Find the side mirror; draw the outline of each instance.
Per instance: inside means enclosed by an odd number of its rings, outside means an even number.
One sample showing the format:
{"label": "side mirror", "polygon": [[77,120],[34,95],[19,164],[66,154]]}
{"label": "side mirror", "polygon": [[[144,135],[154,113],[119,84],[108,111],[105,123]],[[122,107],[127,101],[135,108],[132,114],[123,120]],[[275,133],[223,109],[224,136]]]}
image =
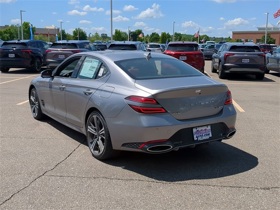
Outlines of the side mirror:
{"label": "side mirror", "polygon": [[51,78],[52,76],[52,72],[54,72],[50,69],[48,69],[41,72],[41,77],[44,78]]}

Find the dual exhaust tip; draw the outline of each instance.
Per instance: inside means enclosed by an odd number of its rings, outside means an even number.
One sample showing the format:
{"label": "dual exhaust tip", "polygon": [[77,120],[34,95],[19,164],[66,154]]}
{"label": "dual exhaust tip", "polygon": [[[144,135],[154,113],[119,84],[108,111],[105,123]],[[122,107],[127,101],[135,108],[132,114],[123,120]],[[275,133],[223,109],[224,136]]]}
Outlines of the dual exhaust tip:
{"label": "dual exhaust tip", "polygon": [[[171,143],[167,141],[161,141],[157,143],[146,142],[148,143],[145,144],[140,146],[140,149],[147,151],[145,152],[154,153],[162,153],[169,152],[173,150],[178,149],[173,147],[172,143]],[[225,139],[229,139],[233,137],[235,135],[236,131],[237,130],[233,129],[226,135]]]}

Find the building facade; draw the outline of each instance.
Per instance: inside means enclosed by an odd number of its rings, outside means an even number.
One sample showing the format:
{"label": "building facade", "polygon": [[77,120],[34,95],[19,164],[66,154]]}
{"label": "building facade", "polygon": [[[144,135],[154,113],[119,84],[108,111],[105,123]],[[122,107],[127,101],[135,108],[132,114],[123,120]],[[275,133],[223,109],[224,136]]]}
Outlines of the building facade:
{"label": "building facade", "polygon": [[275,39],[275,43],[273,44],[280,45],[280,27],[276,26],[274,26],[270,24],[268,27],[262,26],[260,28],[259,26],[257,31],[233,31],[232,34],[232,39],[235,40],[244,40],[251,41],[255,43],[259,43],[263,36],[267,33],[271,38]]}

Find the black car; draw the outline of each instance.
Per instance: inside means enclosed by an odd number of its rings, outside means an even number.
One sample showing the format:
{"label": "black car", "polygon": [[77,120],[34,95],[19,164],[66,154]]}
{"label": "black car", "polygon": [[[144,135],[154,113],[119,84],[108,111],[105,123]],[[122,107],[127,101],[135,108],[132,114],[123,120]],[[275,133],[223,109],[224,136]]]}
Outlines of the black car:
{"label": "black car", "polygon": [[90,41],[86,40],[66,40],[68,41],[61,40],[63,41],[58,41],[52,44],[48,50],[47,49],[46,58],[46,64],[48,68],[54,69],[59,64],[66,58],[73,54],[81,52],[89,51],[93,51],[93,49],[90,43]]}
{"label": "black car", "polygon": [[108,47],[109,50],[138,50],[147,51],[146,47],[144,43],[139,41],[115,41],[111,43],[110,43]]}
{"label": "black car", "polygon": [[46,50],[47,50],[49,46],[46,42],[38,40],[14,40],[12,41],[4,41],[0,49],[0,68],[2,72],[8,72],[10,68],[29,68],[34,71],[39,72],[41,71],[41,67],[45,64],[45,58]]}
{"label": "black car", "polygon": [[212,59],[212,72],[219,72],[219,78],[224,79],[230,75],[230,73],[247,74],[251,74],[255,75],[257,80],[262,80],[264,77],[266,69],[266,62],[265,53],[262,52],[258,45],[250,42],[242,43],[244,42],[227,42],[222,45],[217,52],[213,54]]}

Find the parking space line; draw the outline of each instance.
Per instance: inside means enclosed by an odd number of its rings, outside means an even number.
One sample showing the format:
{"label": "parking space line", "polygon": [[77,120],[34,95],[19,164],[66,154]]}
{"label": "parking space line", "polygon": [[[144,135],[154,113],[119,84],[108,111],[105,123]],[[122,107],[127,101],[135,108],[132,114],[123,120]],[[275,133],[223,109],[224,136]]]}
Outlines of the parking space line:
{"label": "parking space line", "polygon": [[234,107],[240,112],[245,112],[245,110],[244,110],[233,100],[232,100]]}
{"label": "parking space line", "polygon": [[30,101],[28,100],[21,102],[15,105],[22,105]]}
{"label": "parking space line", "polygon": [[24,79],[32,77],[34,77],[34,75],[31,76],[23,77],[11,80],[3,82],[0,83],[0,85],[12,82]]}

